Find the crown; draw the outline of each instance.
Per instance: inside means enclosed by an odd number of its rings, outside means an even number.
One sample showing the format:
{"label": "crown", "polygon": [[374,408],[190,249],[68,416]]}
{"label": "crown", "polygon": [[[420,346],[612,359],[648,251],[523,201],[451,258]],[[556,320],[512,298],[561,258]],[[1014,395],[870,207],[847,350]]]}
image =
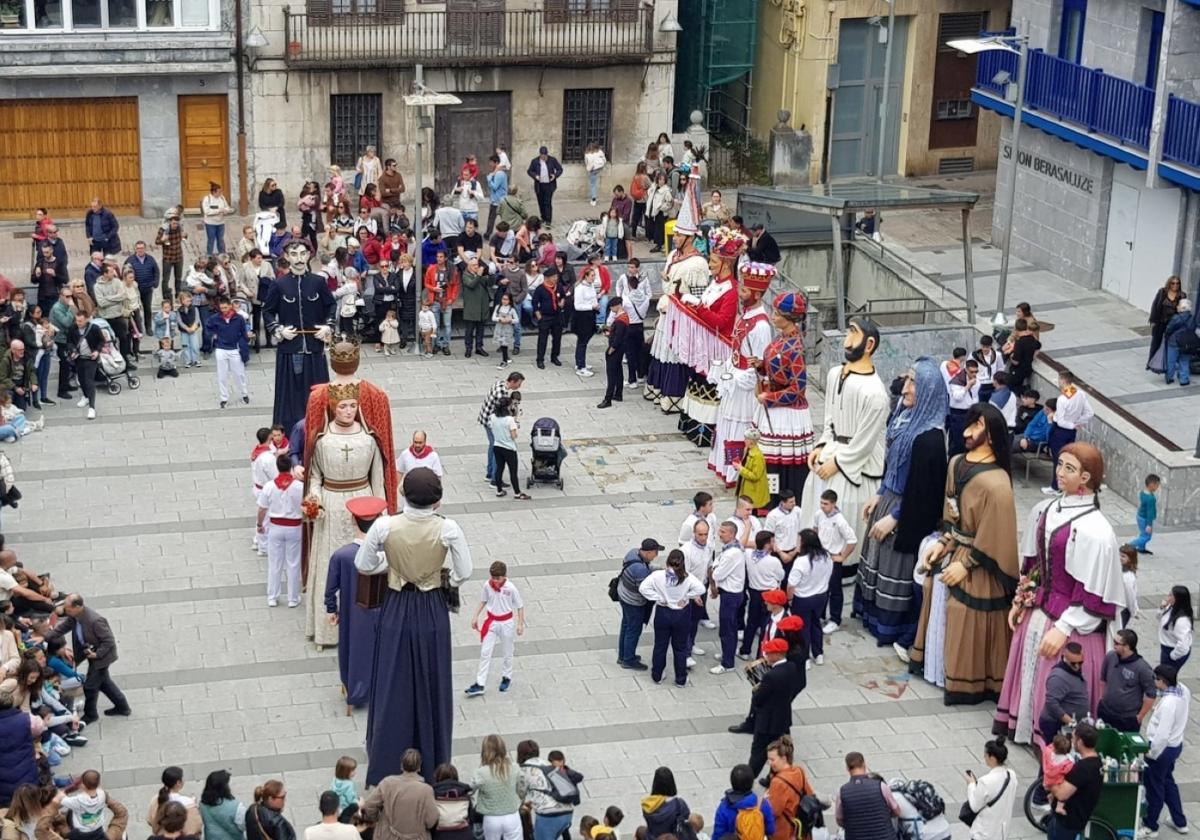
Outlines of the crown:
{"label": "crown", "polygon": [[331,365],[335,372],[344,375],[352,375],[357,371],[360,361],[360,346],[358,342],[343,336],[330,349],[329,353]]}
{"label": "crown", "polygon": [[330,383],[327,387],[327,394],[330,407],[335,406],[339,403],[346,400],[359,400],[359,382],[352,382],[350,383]]}

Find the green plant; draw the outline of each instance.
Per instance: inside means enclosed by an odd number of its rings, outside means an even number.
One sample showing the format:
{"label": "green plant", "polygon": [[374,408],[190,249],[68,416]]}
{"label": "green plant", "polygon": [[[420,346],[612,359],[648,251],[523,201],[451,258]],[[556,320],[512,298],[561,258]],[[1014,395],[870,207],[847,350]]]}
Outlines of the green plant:
{"label": "green plant", "polygon": [[0,16],[11,17],[19,16],[21,9],[21,4],[15,0],[0,0]]}

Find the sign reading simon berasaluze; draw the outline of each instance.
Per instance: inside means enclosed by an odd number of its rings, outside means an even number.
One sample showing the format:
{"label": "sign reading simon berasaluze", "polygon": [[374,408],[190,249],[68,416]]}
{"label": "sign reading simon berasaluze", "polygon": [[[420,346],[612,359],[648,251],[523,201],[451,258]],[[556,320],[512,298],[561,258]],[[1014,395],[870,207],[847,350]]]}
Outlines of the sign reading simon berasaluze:
{"label": "sign reading simon berasaluze", "polygon": [[[1019,153],[1019,164],[1023,167],[1043,176],[1062,183],[1089,195],[1093,194],[1094,186],[1094,181],[1091,176],[1035,154],[1023,149]],[[1001,149],[1001,155],[1004,160],[1010,160],[1012,156],[1012,146],[1008,143],[1003,143]]]}

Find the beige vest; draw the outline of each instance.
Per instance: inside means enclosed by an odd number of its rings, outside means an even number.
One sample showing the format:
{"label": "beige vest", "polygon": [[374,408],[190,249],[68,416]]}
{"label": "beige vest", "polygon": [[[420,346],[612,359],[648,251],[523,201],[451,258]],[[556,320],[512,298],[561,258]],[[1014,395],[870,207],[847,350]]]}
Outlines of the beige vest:
{"label": "beige vest", "polygon": [[426,591],[438,588],[441,582],[441,572],[448,549],[442,544],[441,537],[444,520],[441,516],[415,517],[404,512],[390,518],[388,535],[383,542],[383,548],[388,564],[388,584],[391,589],[400,590],[408,583],[413,583],[419,590]]}

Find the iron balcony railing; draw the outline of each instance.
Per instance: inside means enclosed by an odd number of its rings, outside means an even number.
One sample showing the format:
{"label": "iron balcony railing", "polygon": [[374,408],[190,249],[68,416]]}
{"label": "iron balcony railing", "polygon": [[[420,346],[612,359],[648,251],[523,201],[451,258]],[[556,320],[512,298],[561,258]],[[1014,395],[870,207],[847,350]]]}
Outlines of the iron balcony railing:
{"label": "iron balcony railing", "polygon": [[284,8],[286,40],[284,61],[293,68],[332,69],[360,66],[381,67],[407,67],[419,63],[429,66],[498,65],[607,66],[648,60],[653,52],[653,7],[617,7],[603,12],[562,14],[539,10],[450,12],[444,11],[413,11],[386,13],[342,14],[331,10],[324,14],[296,13]]}
{"label": "iron balcony railing", "polygon": [[1172,95],[1168,99],[1166,124],[1163,140],[1162,159],[1200,169],[1200,105]]}

